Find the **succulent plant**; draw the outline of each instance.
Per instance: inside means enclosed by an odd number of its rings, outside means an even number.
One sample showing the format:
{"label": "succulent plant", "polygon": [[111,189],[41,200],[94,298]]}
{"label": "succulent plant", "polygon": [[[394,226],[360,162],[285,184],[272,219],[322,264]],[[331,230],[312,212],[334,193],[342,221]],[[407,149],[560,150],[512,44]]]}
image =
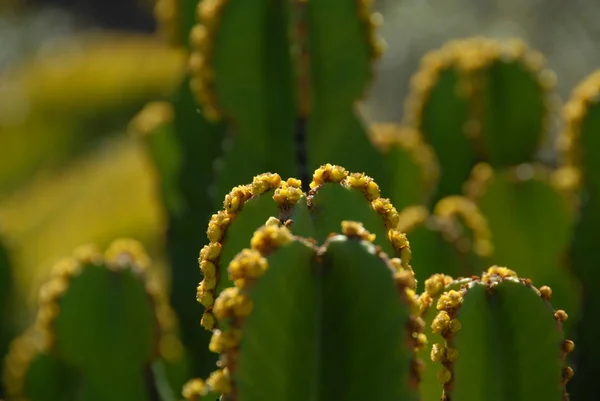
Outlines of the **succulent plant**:
{"label": "succulent plant", "polygon": [[[596,244],[600,185],[594,173],[600,170],[592,151],[600,115],[600,78],[593,74],[576,89],[564,108],[563,128],[556,142],[550,135],[558,104],[553,88],[555,78],[541,55],[517,40],[506,41],[477,37],[452,41],[424,56],[412,80],[403,122],[366,123],[354,108],[363,95],[383,45],[375,30],[383,18],[370,10],[371,1],[158,0],[155,13],[170,44],[186,53],[190,64],[170,99],[158,99],[145,107],[129,126],[138,135],[155,167],[158,191],[168,215],[166,239],[171,285],[169,302],[148,289],[140,250],[116,245],[116,258],[78,251],[41,290],[41,307],[34,326],[14,342],[5,363],[5,384],[14,399],[159,399],[216,400],[376,399],[389,400],[542,400],[592,399],[600,390],[593,367],[599,353],[594,341],[600,334]],[[162,345],[178,352],[164,354]]]}
{"label": "succulent plant", "polygon": [[[574,373],[566,363],[566,355],[573,350],[573,342],[563,338],[562,325],[568,314],[550,307],[551,289],[545,285],[539,289],[506,267],[492,266],[481,275],[455,280],[447,275],[436,274],[424,282],[425,291],[418,297],[411,248],[406,236],[396,229],[401,217],[388,199],[381,198],[379,188],[369,176],[348,172],[339,166],[325,165],[315,171],[308,194],[302,193],[299,179],[282,180],[277,174],[258,175],[250,185],[236,187],[225,197],[223,210],[213,215],[206,234],[211,242],[202,249],[199,263],[205,277],[199,286],[197,300],[207,308],[202,324],[213,333],[208,349],[220,355],[218,369],[205,379],[192,379],[182,391],[187,400],[210,399],[221,393],[224,400],[293,399],[363,399],[367,397],[392,400],[407,399],[527,399],[538,396],[559,401],[568,396],[565,385]],[[433,377],[430,373],[421,380],[425,365],[421,358],[429,337],[437,341],[425,353],[434,362],[441,363]],[[266,220],[266,224],[253,232],[251,220]],[[449,198],[446,203],[467,204],[467,199]],[[442,199],[439,216],[450,216]],[[360,217],[365,223],[346,220]],[[239,250],[245,242],[251,247]],[[457,245],[448,240],[447,248]]]}
{"label": "succulent plant", "polygon": [[4,380],[9,400],[131,400],[150,400],[182,383],[185,372],[185,356],[177,334],[176,318],[160,288],[146,276],[150,261],[138,242],[130,240],[116,240],[103,255],[94,246],[85,246],[75,250],[73,256],[57,262],[50,279],[41,287],[39,295],[39,309],[34,323],[28,331],[13,341],[5,361]]}

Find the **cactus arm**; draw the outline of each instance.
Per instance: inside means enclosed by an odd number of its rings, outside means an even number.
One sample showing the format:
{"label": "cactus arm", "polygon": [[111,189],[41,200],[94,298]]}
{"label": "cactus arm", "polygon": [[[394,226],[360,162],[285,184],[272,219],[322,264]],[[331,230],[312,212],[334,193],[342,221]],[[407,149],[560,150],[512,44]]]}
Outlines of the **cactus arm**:
{"label": "cactus arm", "polygon": [[82,400],[97,400],[104,399],[125,400],[132,399],[149,400],[156,395],[154,377],[150,367],[154,360],[162,359],[172,361],[177,360],[177,350],[181,350],[181,345],[175,334],[171,310],[159,288],[151,284],[147,279],[146,273],[150,262],[140,244],[131,240],[119,240],[113,242],[104,256],[91,245],[76,250],[73,257],[62,260],[56,265],[51,278],[40,290],[40,306],[35,325],[42,333],[40,348],[42,352],[50,352],[81,375],[80,389]]}
{"label": "cactus arm", "polygon": [[[414,355],[414,336],[420,330],[410,315],[416,301],[408,287],[411,277],[392,267],[392,263],[367,241],[372,237],[359,223],[344,222],[342,230],[346,235],[333,235],[321,249],[302,239],[296,238],[283,226],[270,222],[255,233],[252,240],[252,250],[243,250],[229,266],[229,273],[237,286],[221,293],[214,308],[223,331],[215,331],[210,348],[221,353],[221,370],[212,375],[224,380],[207,379],[207,383],[219,384],[228,399],[261,400],[267,399],[298,400],[324,400],[340,397],[347,400],[360,400],[372,397],[383,400],[414,399],[418,379],[410,368]],[[367,317],[375,311],[387,317],[371,320]],[[364,278],[368,274],[371,284],[365,287]],[[296,313],[299,307],[304,313]]]}
{"label": "cactus arm", "polygon": [[[444,399],[462,399],[523,400],[535,399],[562,400],[567,395],[565,385],[573,371],[565,365],[566,352],[562,332],[562,323],[567,317],[563,310],[554,311],[548,302],[552,292],[546,287],[539,290],[532,286],[529,280],[518,279],[515,272],[494,265],[479,279],[475,278],[457,291],[448,291],[441,295],[436,305],[439,312],[432,324],[432,329],[441,333],[446,342],[432,347],[432,358],[442,362],[443,367],[438,376],[444,387]],[[433,349],[441,346],[446,351],[434,353]]]}
{"label": "cactus arm", "polygon": [[[212,120],[224,117],[231,121],[235,133],[232,157],[242,153],[246,167],[247,178],[233,177],[234,181],[225,174],[222,179],[226,181],[220,188],[228,188],[237,182],[243,182],[262,171],[274,170],[287,175],[294,175],[294,139],[295,117],[294,83],[287,26],[289,8],[284,2],[262,1],[233,1],[219,0],[200,2],[198,9],[198,16],[201,23],[193,28],[191,36],[195,51],[190,56],[190,64],[194,78],[191,84],[205,114]],[[239,40],[240,31],[245,40]]]}
{"label": "cactus arm", "polygon": [[460,193],[462,183],[467,179],[470,170],[475,161],[474,146],[466,131],[470,113],[469,100],[461,84],[461,72],[454,66],[456,54],[452,48],[443,48],[428,54],[422,59],[420,69],[411,79],[410,91],[405,106],[405,113],[406,125],[422,133],[426,140],[434,149],[438,157],[441,169],[441,175],[437,190],[432,199],[433,204],[443,197]]}
{"label": "cactus arm", "polygon": [[486,260],[490,263],[510,266],[535,282],[550,286],[553,290],[553,306],[571,311],[571,318],[566,324],[566,328],[569,333],[573,322],[576,322],[580,304],[579,286],[563,264],[563,259],[567,253],[574,220],[574,205],[570,196],[557,188],[551,171],[539,165],[524,165],[495,172],[489,165],[479,164],[474,169],[471,177],[465,187],[484,215],[492,232],[495,252]]}
{"label": "cactus arm", "polygon": [[365,171],[369,168],[369,174],[382,183],[385,178],[385,171],[378,152],[369,141],[365,128],[358,118],[354,109],[355,102],[364,92],[371,73],[371,64],[381,50],[374,32],[376,19],[371,19],[369,1],[328,0],[330,1],[306,2],[305,7],[308,62],[309,101],[307,130],[308,168],[311,170],[326,162],[342,165],[354,171]]}

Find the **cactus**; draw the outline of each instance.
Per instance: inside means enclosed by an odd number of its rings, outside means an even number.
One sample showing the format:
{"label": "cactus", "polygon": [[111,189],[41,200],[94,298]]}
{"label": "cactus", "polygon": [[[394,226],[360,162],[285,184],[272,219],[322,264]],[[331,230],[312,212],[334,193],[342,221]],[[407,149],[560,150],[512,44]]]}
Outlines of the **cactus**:
{"label": "cactus", "polygon": [[566,355],[573,350],[574,344],[569,340],[563,340],[561,325],[568,317],[563,310],[553,310],[549,303],[551,292],[549,287],[534,288],[529,280],[518,278],[515,272],[504,267],[492,266],[482,276],[459,280],[443,275],[434,275],[425,282],[426,291],[420,295],[421,314],[428,320],[433,318],[426,331],[431,343],[430,361],[438,365],[434,371],[429,365],[422,382],[427,394],[424,399],[434,399],[431,384],[437,380],[443,383],[442,400],[459,399],[562,399],[567,398],[566,383],[572,376],[572,369],[564,363]]}
{"label": "cactus", "polygon": [[[201,269],[212,269],[200,285],[198,300],[206,306],[205,327],[214,332],[208,348],[220,355],[219,368],[205,380],[193,379],[183,389],[187,400],[207,400],[220,392],[228,400],[333,398],[348,400],[375,397],[379,399],[417,399],[420,393],[436,393],[430,381],[421,381],[422,365],[416,353],[426,345],[423,318],[436,298],[438,315],[429,322],[433,333],[442,336],[447,343],[433,345],[431,359],[444,363],[437,386],[438,398],[449,400],[453,391],[463,394],[465,399],[478,399],[495,379],[495,369],[500,366],[507,382],[495,383],[499,399],[527,399],[536,394],[543,394],[545,399],[561,400],[567,395],[565,386],[572,373],[561,346],[573,342],[563,340],[561,325],[566,319],[565,311],[549,309],[550,288],[535,289],[529,280],[518,279],[515,272],[494,266],[481,276],[455,281],[448,276],[426,280],[424,294],[415,296],[416,281],[410,264],[411,252],[407,241],[390,259],[363,224],[341,219],[341,235],[332,234],[319,238],[319,214],[302,226],[313,225],[315,238],[295,235],[296,220],[289,224],[290,204],[283,202],[287,207],[248,237],[251,248],[241,250],[231,259],[222,257],[229,235],[236,229],[235,222],[246,210],[246,204],[236,210],[237,215],[214,214],[207,232],[213,241],[201,253]],[[310,198],[337,181],[348,186],[351,176],[336,166],[324,166],[315,172],[307,201],[309,213],[314,204]],[[254,188],[270,189],[279,184],[273,195],[274,201],[290,199],[281,195],[291,180],[282,183],[275,175],[262,175],[255,179]],[[462,324],[456,318],[463,303],[470,305],[461,320],[473,324],[464,337],[458,332]],[[477,359],[481,354],[476,347],[494,348],[499,345],[497,357]],[[478,363],[477,370],[490,372],[488,376],[475,375],[478,380],[474,388],[468,384],[476,371],[464,359]],[[384,221],[399,221],[394,208],[390,205]],[[304,200],[297,182],[294,201],[301,205]],[[371,198],[373,209],[382,202],[377,190]],[[490,337],[501,328],[505,335],[494,341]],[[388,236],[394,245],[397,231],[391,229]],[[532,319],[536,322],[523,331],[519,327]],[[460,291],[441,292],[459,284]],[[225,200],[226,207],[232,199],[238,187]],[[329,202],[343,205],[341,196]],[[511,377],[518,385],[511,394]],[[466,355],[457,363],[458,351]],[[503,350],[513,353],[503,359]],[[225,261],[229,262],[226,272],[222,267]],[[368,195],[368,184],[362,187]],[[303,314],[293,313],[302,308]],[[545,365],[542,372],[537,364]],[[228,279],[224,287],[224,273]]]}
{"label": "cactus", "polygon": [[494,166],[512,165],[531,161],[546,132],[553,99],[550,93],[555,81],[552,73],[545,69],[542,55],[529,49],[520,41],[498,41],[477,37],[449,42],[440,49],[431,52],[422,59],[421,67],[411,80],[411,91],[406,101],[405,114],[406,124],[422,132],[436,152],[440,160],[442,174],[435,200],[445,196],[459,193],[473,166],[479,161],[487,160]]}
{"label": "cactus", "polygon": [[[182,350],[174,327],[165,329],[156,307],[170,315],[168,304],[151,296],[144,273],[138,273],[139,257],[117,270],[111,257],[74,256],[79,274],[67,280],[59,271],[41,293],[43,303],[34,326],[11,345],[4,372],[13,398],[48,399],[175,399],[180,391],[186,400],[330,399],[555,400],[594,398],[598,391],[593,372],[598,327],[594,244],[599,184],[593,173],[599,168],[591,155],[597,113],[598,76],[585,80],[565,107],[565,126],[556,147],[546,137],[554,109],[553,74],[545,69],[543,57],[520,42],[473,38],[451,42],[425,56],[411,83],[404,121],[368,124],[355,112],[383,46],[375,31],[382,17],[370,11],[370,1],[157,0],[156,15],[162,32],[172,47],[187,55],[189,63],[171,97],[148,104],[131,123],[155,167],[157,188],[168,216],[166,235],[172,305],[181,324]],[[160,354],[161,345],[172,343],[192,366],[186,373],[183,359]],[[104,284],[108,279],[134,288],[126,294]],[[558,149],[562,156],[557,169],[553,159]],[[543,144],[551,157],[540,160]],[[196,377],[183,386],[182,375]]]}
{"label": "cactus", "polygon": [[73,257],[62,260],[55,267],[51,278],[39,291],[39,309],[34,325],[11,345],[11,351],[5,361],[4,383],[11,399],[35,400],[58,399],[96,400],[109,398],[115,400],[138,399],[153,400],[169,380],[173,386],[181,385],[185,361],[177,335],[175,317],[159,288],[146,278],[149,260],[137,242],[126,240],[117,240],[109,247],[104,256],[92,246],[81,247],[75,251]]}
{"label": "cactus", "polygon": [[600,104],[597,99],[600,88],[600,72],[597,71],[585,79],[574,89],[571,97],[564,107],[564,126],[557,143],[562,157],[562,167],[558,172],[572,182],[580,196],[580,207],[571,239],[570,262],[571,267],[581,281],[583,297],[583,315],[577,328],[576,336],[582,345],[582,349],[575,358],[579,369],[589,373],[578,378],[573,384],[573,391],[578,400],[596,396],[600,388],[593,374],[595,361],[600,357],[595,341],[600,333],[600,326],[595,317],[600,309],[597,284],[598,280],[596,268],[600,262],[595,246],[595,240],[600,233],[597,222],[600,221],[600,180],[596,176],[600,166],[591,149],[595,149],[600,125]]}

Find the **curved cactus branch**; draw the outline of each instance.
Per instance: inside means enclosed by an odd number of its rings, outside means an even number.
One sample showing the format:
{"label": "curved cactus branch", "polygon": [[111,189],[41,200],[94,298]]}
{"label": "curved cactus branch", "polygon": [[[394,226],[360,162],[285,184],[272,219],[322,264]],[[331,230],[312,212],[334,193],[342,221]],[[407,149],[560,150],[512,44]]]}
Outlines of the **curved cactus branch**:
{"label": "curved cactus branch", "polygon": [[[481,276],[454,281],[450,276],[435,275],[426,281],[426,291],[419,298],[423,315],[431,316],[432,305],[436,304],[437,314],[431,322],[432,337],[431,360],[442,364],[442,369],[437,372],[437,379],[443,383],[443,400],[485,398],[524,400],[539,397],[557,400],[568,399],[566,383],[573,375],[572,369],[566,365],[566,355],[574,349],[573,341],[562,339],[562,324],[568,317],[563,310],[554,310],[549,303],[552,293],[549,287],[534,288],[530,280],[518,278],[515,272],[504,267],[492,266]],[[431,387],[431,378],[427,377],[425,382]]]}
{"label": "curved cactus branch", "polygon": [[389,200],[381,197],[379,186],[369,177],[363,174],[351,173],[339,166],[326,164],[315,171],[308,195],[302,192],[300,180],[291,178],[283,182],[278,174],[267,173],[256,176],[251,184],[235,187],[225,197],[222,210],[213,215],[208,225],[207,234],[210,243],[201,250],[199,260],[204,279],[197,288],[197,300],[207,309],[202,318],[202,325],[210,331],[214,328],[215,320],[211,312],[216,296],[225,288],[232,285],[224,271],[233,258],[250,239],[254,230],[270,217],[288,225],[295,234],[305,236],[320,244],[339,226],[341,221],[349,219],[360,220],[376,235],[375,242],[386,251],[400,258],[405,268],[410,269],[410,248],[404,234],[394,228],[398,222],[398,213]]}
{"label": "curved cactus branch", "polygon": [[495,165],[510,165],[531,161],[540,146],[548,127],[550,115],[555,103],[552,91],[555,79],[553,73],[544,68],[544,60],[540,53],[527,49],[524,43],[517,40],[502,41],[476,37],[450,42],[422,58],[421,68],[412,78],[411,91],[406,103],[406,115],[407,123],[422,132],[439,155],[443,173],[437,199],[446,195],[460,193],[460,186],[476,162],[484,159]]}
{"label": "curved cactus branch", "polygon": [[[82,400],[95,400],[105,396],[119,401],[134,398],[149,400],[150,395],[156,390],[154,373],[147,368],[155,361],[162,360],[165,364],[175,367],[183,362],[183,350],[177,335],[176,318],[160,288],[146,279],[145,274],[149,261],[140,244],[131,240],[114,241],[103,256],[92,246],[81,247],[74,252],[73,257],[62,260],[55,267],[51,277],[40,290],[39,300],[40,306],[32,333],[25,335],[14,351],[17,359],[21,348],[25,350],[27,357],[20,363],[15,365],[10,379],[18,396],[31,397],[31,401],[46,400],[50,395],[59,398],[77,389],[76,382],[82,386],[77,390]],[[171,384],[180,385],[184,381],[175,374],[170,376]],[[70,366],[67,372],[63,366]],[[79,379],[73,380],[74,373]]]}
{"label": "curved cactus branch", "polygon": [[[255,400],[269,398],[292,400],[299,399],[329,399],[340,396],[349,400],[374,396],[378,399],[414,399],[419,374],[413,350],[424,345],[426,340],[421,333],[424,324],[411,314],[417,307],[412,273],[378,251],[370,242],[373,237],[359,222],[342,222],[343,235],[332,235],[321,248],[294,235],[276,219],[272,219],[256,232],[251,241],[252,248],[241,251],[228,267],[229,275],[235,286],[222,292],[217,299],[214,311],[219,321],[219,330],[214,330],[210,348],[221,354],[220,367],[207,381],[205,389],[223,393],[228,400],[242,399]],[[364,323],[367,316],[375,311],[390,317]],[[363,278],[367,273],[372,285],[365,286]],[[359,300],[356,296],[358,290],[364,294]],[[304,313],[294,313],[300,306]]]}
{"label": "curved cactus branch", "polygon": [[593,149],[597,149],[599,143],[600,111],[600,103],[597,96],[600,91],[600,71],[596,71],[581,82],[573,91],[563,110],[564,126],[557,143],[557,147],[562,153],[562,165],[559,171],[562,182],[570,189],[574,189],[580,196],[580,208],[572,235],[570,268],[581,281],[583,293],[583,318],[577,328],[577,341],[581,346],[575,356],[578,372],[571,386],[574,399],[593,397],[600,391],[600,384],[592,373],[595,362],[599,357],[594,341],[600,334],[600,325],[595,317],[600,309],[600,302],[597,297],[598,269],[594,268],[600,261],[597,250],[597,239],[600,234],[598,223],[600,216],[600,165]]}
{"label": "curved cactus branch", "polygon": [[486,259],[488,264],[508,265],[535,282],[547,285],[554,289],[554,306],[572,311],[572,317],[566,328],[569,333],[571,326],[570,321],[577,322],[580,303],[580,287],[565,265],[565,257],[568,251],[575,213],[573,194],[565,191],[556,183],[555,172],[541,165],[535,164],[524,164],[495,172],[488,164],[479,164],[474,169],[471,177],[465,185],[465,190],[485,215],[494,237],[495,253]]}

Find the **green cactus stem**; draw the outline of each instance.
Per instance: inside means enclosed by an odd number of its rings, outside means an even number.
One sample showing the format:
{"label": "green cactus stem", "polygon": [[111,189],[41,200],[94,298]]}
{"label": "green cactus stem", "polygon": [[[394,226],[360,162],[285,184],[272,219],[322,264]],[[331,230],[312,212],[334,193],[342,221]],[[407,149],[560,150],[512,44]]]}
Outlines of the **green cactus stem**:
{"label": "green cactus stem", "polygon": [[[206,0],[199,3],[197,15],[199,22],[191,31],[190,36],[193,49],[189,62],[193,78],[190,84],[205,116],[211,120],[225,118],[230,122],[233,132],[232,145],[225,157],[225,172],[221,173],[220,188],[225,190],[240,182],[245,182],[261,171],[279,171],[286,175],[294,175],[296,106],[294,88],[294,76],[288,38],[289,6],[283,2],[271,1],[248,1]],[[243,158],[246,169],[236,168]],[[223,196],[224,192],[218,191],[217,196]],[[245,40],[239,41],[240,33]]]}
{"label": "green cactus stem", "polygon": [[[92,246],[81,247],[75,251],[73,257],[62,260],[55,266],[52,276],[40,290],[39,309],[31,334],[26,334],[15,346],[12,358],[19,363],[8,365],[10,373],[5,379],[17,397],[25,397],[31,401],[46,400],[50,395],[62,400],[62,394],[77,394],[77,400],[92,401],[105,399],[118,400],[149,400],[156,396],[158,378],[149,366],[158,360],[167,365],[170,375],[161,380],[171,381],[171,385],[180,386],[183,382],[181,375],[186,373],[182,366],[185,361],[182,346],[177,335],[177,323],[176,318],[160,288],[146,277],[149,261],[140,244],[132,240],[116,240],[103,255]],[[69,367],[66,373],[63,366]]]}
{"label": "green cactus stem", "polygon": [[544,68],[544,59],[540,54],[528,49],[520,40],[500,41],[477,37],[449,42],[440,49],[431,52],[422,59],[421,68],[411,79],[411,91],[406,102],[406,124],[420,131],[437,152],[442,170],[441,181],[435,201],[446,195],[461,193],[461,185],[468,177],[470,171],[477,161],[487,160],[494,166],[511,165],[531,161],[544,138],[553,102],[551,92],[554,82],[554,75]]}
{"label": "green cactus stem", "polygon": [[568,185],[576,190],[580,196],[580,209],[572,235],[570,255],[571,269],[581,281],[583,292],[583,318],[577,328],[576,340],[581,346],[575,357],[575,367],[578,373],[571,386],[574,399],[584,399],[596,396],[600,390],[600,385],[594,374],[596,362],[600,356],[596,344],[600,331],[600,325],[596,317],[600,310],[600,301],[598,297],[598,268],[600,258],[597,251],[597,239],[600,234],[598,223],[600,219],[600,165],[595,150],[599,146],[600,114],[600,103],[597,98],[600,91],[600,71],[597,71],[582,81],[573,91],[571,97],[564,107],[564,126],[557,144],[562,154],[561,176]]}
{"label": "green cactus stem", "polygon": [[[573,342],[563,339],[562,323],[567,320],[567,314],[562,310],[554,310],[549,303],[552,292],[549,287],[534,288],[530,280],[518,278],[515,272],[504,267],[492,266],[480,278],[474,277],[454,284],[442,277],[430,282],[428,290],[419,300],[431,306],[433,299],[430,293],[438,293],[442,283],[445,291],[435,300],[437,314],[431,324],[431,330],[443,336],[444,342],[432,344],[431,359],[443,365],[436,376],[443,385],[442,400],[464,399],[521,400],[540,399],[560,401],[568,398],[566,384],[573,374],[572,369],[566,365],[566,355],[573,350]],[[460,284],[459,290],[449,289],[452,285]]]}
{"label": "green cactus stem", "polygon": [[550,286],[554,290],[553,303],[558,308],[573,311],[565,328],[570,334],[572,323],[577,323],[580,306],[580,287],[573,275],[569,272],[565,263],[574,221],[575,206],[573,193],[564,189],[556,172],[537,164],[524,164],[496,172],[487,164],[482,163],[475,167],[469,180],[464,187],[468,197],[475,202],[486,217],[493,236],[495,253],[486,259],[488,263],[511,266],[521,274],[535,282]]}
{"label": "green cactus stem", "polygon": [[[321,248],[302,238],[296,237],[277,220],[271,220],[256,232],[251,242],[252,247],[239,253],[229,266],[228,273],[235,286],[223,291],[217,299],[214,310],[219,322],[219,329],[213,332],[210,349],[220,354],[219,369],[206,380],[207,388],[223,394],[226,400],[259,400],[270,399],[293,400],[341,398],[347,400],[361,400],[371,397],[384,400],[415,399],[419,373],[416,368],[414,349],[426,343],[420,332],[424,324],[413,315],[417,306],[413,288],[414,280],[411,272],[394,263],[371,243],[373,236],[359,223],[347,221],[342,223],[342,235],[331,235]],[[304,313],[294,313],[301,307]]]}
{"label": "green cactus stem", "polygon": [[372,66],[382,53],[384,47],[383,42],[376,34],[376,30],[382,19],[382,15],[371,12],[371,2],[367,0],[351,1],[330,0],[317,2],[313,1],[303,2],[305,19],[300,22],[300,28],[305,35],[306,69],[308,87],[308,115],[306,141],[308,152],[308,168],[311,170],[326,162],[342,165],[354,171],[368,171],[373,178],[387,186],[384,164],[380,162],[380,155],[370,142],[364,126],[356,114],[355,104],[364,93],[372,75]]}

